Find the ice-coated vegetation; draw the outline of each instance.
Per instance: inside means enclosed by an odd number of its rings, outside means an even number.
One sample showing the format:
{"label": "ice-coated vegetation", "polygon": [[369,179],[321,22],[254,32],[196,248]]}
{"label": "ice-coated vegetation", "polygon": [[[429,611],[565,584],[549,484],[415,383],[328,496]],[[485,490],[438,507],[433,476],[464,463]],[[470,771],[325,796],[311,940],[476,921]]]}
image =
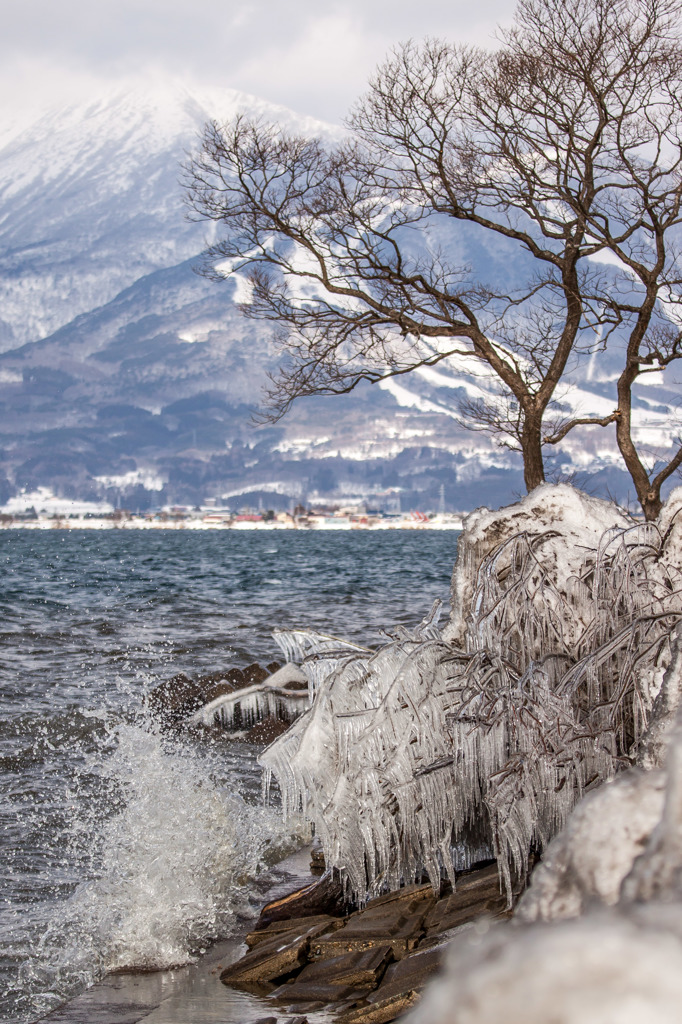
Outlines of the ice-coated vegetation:
{"label": "ice-coated vegetation", "polygon": [[[584,798],[569,817],[566,829],[552,841],[512,921],[489,928],[484,921],[461,929],[451,947],[445,976],[426,993],[423,1002],[404,1020],[412,1024],[535,1024],[677,1024],[682,1000],[682,711],[673,711],[671,695],[678,694],[682,677],[682,638],[678,630],[673,639],[674,655],[653,712],[655,720],[649,731],[666,751],[661,764],[648,770],[634,767]],[[641,749],[651,752],[648,733]]]}
{"label": "ice-coated vegetation", "polygon": [[306,682],[306,678],[295,664],[287,664],[260,683],[245,687],[220,695],[202,707],[190,717],[190,721],[208,726],[215,724],[230,729],[251,727],[261,720],[272,716],[291,723],[300,715],[306,704],[307,690],[300,690],[300,684]]}
{"label": "ice-coated vegetation", "polygon": [[277,634],[287,657],[300,661],[310,684],[311,708],[261,755],[267,779],[274,773],[281,787],[286,815],[302,809],[322,841],[327,864],[339,870],[350,892],[361,900],[427,873],[434,886],[486,852],[496,856],[508,895],[527,872],[531,853],[542,849],[562,827],[582,794],[627,766],[647,726],[670,654],[670,635],[682,615],[682,494],[674,492],[657,523],[634,523],[608,503],[586,497],[568,486],[543,486],[507,511],[478,511],[467,519],[453,579],[453,613],[443,633],[436,628],[437,608],[411,634],[402,628],[375,652],[305,631]]}

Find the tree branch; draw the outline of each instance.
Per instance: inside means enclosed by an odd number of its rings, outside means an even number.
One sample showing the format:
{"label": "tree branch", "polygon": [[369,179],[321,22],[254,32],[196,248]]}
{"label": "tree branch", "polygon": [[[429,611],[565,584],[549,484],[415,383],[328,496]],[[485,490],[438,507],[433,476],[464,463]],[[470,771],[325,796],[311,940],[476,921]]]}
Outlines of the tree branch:
{"label": "tree branch", "polygon": [[601,418],[588,417],[584,418],[576,418],[566,423],[557,431],[550,435],[545,435],[543,438],[544,443],[551,444],[556,444],[564,438],[573,428],[583,425],[594,425],[604,427],[618,420],[620,416],[620,410],[616,410],[608,416]]}

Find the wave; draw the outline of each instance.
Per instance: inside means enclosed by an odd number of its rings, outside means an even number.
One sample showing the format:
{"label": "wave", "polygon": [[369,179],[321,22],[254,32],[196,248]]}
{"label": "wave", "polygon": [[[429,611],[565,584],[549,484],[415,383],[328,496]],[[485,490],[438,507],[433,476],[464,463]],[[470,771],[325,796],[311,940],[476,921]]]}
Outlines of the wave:
{"label": "wave", "polygon": [[95,804],[70,822],[71,841],[92,844],[92,876],[80,883],[68,898],[51,906],[48,918],[36,923],[30,958],[21,963],[18,980],[26,1019],[46,1012],[111,971],[167,969],[189,963],[214,940],[233,932],[237,914],[250,913],[254,880],[265,873],[271,865],[301,844],[303,835],[284,826],[278,810],[248,803],[238,792],[240,781],[234,768],[226,772],[219,748],[202,750],[165,737],[141,724],[118,724],[97,767],[119,810],[107,818]]}

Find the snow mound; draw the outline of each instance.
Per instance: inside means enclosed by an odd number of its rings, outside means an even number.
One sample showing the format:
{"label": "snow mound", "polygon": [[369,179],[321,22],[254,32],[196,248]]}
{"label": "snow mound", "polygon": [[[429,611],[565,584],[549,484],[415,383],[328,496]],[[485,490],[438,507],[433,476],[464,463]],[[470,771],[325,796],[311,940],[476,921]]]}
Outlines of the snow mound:
{"label": "snow mound", "polygon": [[522,898],[516,913],[517,918],[524,921],[551,921],[577,917],[595,903],[614,905],[619,901],[621,883],[631,870],[635,860],[643,851],[661,815],[663,807],[665,777],[661,771],[648,772],[632,769],[586,796],[577,806],[569,818],[565,829],[553,839],[532,876],[531,885]]}
{"label": "snow mound", "polygon": [[679,1024],[682,1001],[682,940],[678,935],[609,912],[588,918],[565,922],[558,926],[534,925],[526,928],[501,925],[484,932],[481,925],[469,928],[451,945],[446,976],[430,988],[415,1011],[404,1018],[406,1024],[530,1024]]}
{"label": "snow mound", "polygon": [[519,502],[496,512],[483,507],[475,510],[464,519],[451,585],[451,615],[449,623],[443,632],[444,639],[465,647],[479,566],[493,552],[499,550],[516,535],[525,534],[538,538],[537,555],[557,581],[568,580],[586,552],[595,549],[608,529],[627,529],[633,522],[612,503],[591,497],[568,484],[556,485],[544,484],[534,490]]}
{"label": "snow mound", "polygon": [[682,706],[678,711],[674,728],[671,732],[667,750],[665,801],[660,819],[653,830],[646,847],[637,859],[622,886],[622,899],[624,903],[682,900]]}

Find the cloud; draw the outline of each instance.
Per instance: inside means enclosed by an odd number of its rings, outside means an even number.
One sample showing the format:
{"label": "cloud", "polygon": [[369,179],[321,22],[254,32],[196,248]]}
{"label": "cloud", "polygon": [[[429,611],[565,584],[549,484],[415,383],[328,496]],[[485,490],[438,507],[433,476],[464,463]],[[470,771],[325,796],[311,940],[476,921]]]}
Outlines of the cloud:
{"label": "cloud", "polygon": [[226,0],[191,6],[183,0],[37,0],[12,0],[3,8],[3,30],[0,34],[0,79],[6,99],[10,93],[14,102],[69,92],[91,78],[116,78],[149,68],[248,91],[305,112],[335,120],[341,117],[389,47],[402,40],[430,35],[488,42],[498,20],[510,20],[514,0],[485,0],[476,6],[464,0],[424,0],[416,5],[377,0],[340,0],[322,5],[316,0],[279,3],[274,0],[247,0],[239,4]]}

